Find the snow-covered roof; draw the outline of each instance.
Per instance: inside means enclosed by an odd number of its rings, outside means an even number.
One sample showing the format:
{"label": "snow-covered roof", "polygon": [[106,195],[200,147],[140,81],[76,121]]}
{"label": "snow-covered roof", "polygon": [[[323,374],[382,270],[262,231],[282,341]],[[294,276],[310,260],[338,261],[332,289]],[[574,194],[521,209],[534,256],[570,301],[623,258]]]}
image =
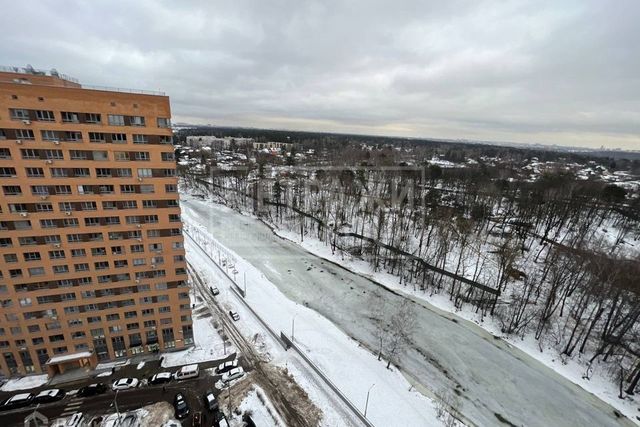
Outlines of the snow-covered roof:
{"label": "snow-covered roof", "polygon": [[86,351],[84,352],[74,353],[65,355],[57,356],[50,358],[47,364],[53,364],[70,361],[85,358],[92,357],[92,352]]}

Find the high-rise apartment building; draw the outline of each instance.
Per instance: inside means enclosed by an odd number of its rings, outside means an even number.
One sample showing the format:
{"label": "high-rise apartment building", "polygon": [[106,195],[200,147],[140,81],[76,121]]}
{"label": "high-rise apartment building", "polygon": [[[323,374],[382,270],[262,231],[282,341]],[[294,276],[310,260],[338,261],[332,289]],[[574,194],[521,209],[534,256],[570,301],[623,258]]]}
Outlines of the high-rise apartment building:
{"label": "high-rise apartment building", "polygon": [[53,374],[76,367],[93,366],[101,361],[189,346],[193,341],[193,335],[177,186],[169,98],[160,93],[87,87],[68,77],[52,72],[7,68],[0,71],[0,371],[6,375],[46,372]]}

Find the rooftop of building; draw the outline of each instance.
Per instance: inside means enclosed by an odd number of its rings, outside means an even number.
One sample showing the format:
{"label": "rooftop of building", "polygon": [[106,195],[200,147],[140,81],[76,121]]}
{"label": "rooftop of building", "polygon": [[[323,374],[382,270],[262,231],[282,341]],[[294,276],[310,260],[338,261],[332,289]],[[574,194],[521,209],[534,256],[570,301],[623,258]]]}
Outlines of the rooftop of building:
{"label": "rooftop of building", "polygon": [[72,88],[80,88],[88,90],[92,90],[116,92],[161,96],[166,96],[165,92],[134,89],[80,84],[78,79],[59,72],[54,68],[47,70],[36,69],[29,65],[25,67],[5,66],[0,66],[0,82],[22,84],[49,86]]}

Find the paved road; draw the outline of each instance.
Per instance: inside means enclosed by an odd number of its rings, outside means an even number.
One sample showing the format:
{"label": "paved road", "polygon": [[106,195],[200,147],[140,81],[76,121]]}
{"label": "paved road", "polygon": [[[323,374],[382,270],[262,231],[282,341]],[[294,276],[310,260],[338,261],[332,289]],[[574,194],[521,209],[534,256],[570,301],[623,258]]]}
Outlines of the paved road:
{"label": "paved road", "polygon": [[[182,392],[185,396],[192,412],[204,410],[202,406],[202,396],[206,390],[213,390],[216,397],[219,392],[213,385],[218,378],[201,372],[200,378],[177,382],[173,381],[167,385],[165,392],[161,386],[144,385],[137,389],[119,392],[117,399],[118,408],[120,412],[137,409],[144,406],[164,400],[172,404],[174,395],[178,392]],[[101,395],[83,398],[70,395],[58,402],[41,405],[38,410],[51,420],[73,412],[82,412],[91,416],[115,412],[114,401],[115,393],[109,390]],[[54,386],[69,391],[76,390],[80,387],[96,382],[110,384],[117,379],[132,376],[138,378],[143,376],[133,374],[126,368],[109,377],[95,378],[88,378],[70,383]],[[32,406],[5,412],[0,412],[0,416],[3,426],[23,426],[24,417],[36,407]],[[225,358],[198,364],[201,370],[217,366],[222,362],[235,358],[235,352]],[[14,395],[28,390],[9,392],[0,392],[0,401]],[[35,394],[40,391],[54,387],[45,385],[27,391]],[[174,367],[165,369],[161,368],[151,374],[161,371],[176,372],[180,367]],[[184,425],[191,425],[191,415],[184,420]],[[241,365],[248,369],[244,364],[241,358]]]}
{"label": "paved road", "polygon": [[[401,363],[402,370],[426,387],[436,391],[444,387],[457,390],[460,395],[464,415],[479,426],[499,425],[534,426],[632,426],[631,420],[616,417],[612,407],[564,378],[529,356],[490,335],[476,325],[444,312],[422,301],[415,301],[419,327],[411,350]],[[407,297],[381,288],[374,282],[313,255],[294,244],[277,237],[260,221],[244,216],[222,206],[212,206],[187,197],[181,202],[222,243],[253,264],[290,299],[310,307],[329,319],[348,334],[371,348],[376,348],[375,329],[370,319],[375,316],[371,302],[371,290],[382,291],[389,311],[400,305]]]}
{"label": "paved road", "polygon": [[[162,401],[166,401],[172,404],[174,395],[179,391],[185,394],[188,403],[192,411],[203,411],[201,397],[205,390],[213,387],[213,379],[202,374],[200,378],[177,383],[172,383],[166,387],[166,392],[162,391],[162,386],[148,386],[128,391],[119,391],[117,399],[117,404],[120,412],[138,409],[143,406]],[[79,411],[91,416],[115,412],[114,401],[115,393],[109,391],[104,394],[92,397],[82,398],[71,396],[67,396],[61,401],[41,406],[38,410],[51,420],[57,418],[66,413]],[[23,426],[24,417],[35,408],[31,407],[8,412],[0,413],[3,426]],[[184,425],[191,425],[191,417],[184,420]]]}

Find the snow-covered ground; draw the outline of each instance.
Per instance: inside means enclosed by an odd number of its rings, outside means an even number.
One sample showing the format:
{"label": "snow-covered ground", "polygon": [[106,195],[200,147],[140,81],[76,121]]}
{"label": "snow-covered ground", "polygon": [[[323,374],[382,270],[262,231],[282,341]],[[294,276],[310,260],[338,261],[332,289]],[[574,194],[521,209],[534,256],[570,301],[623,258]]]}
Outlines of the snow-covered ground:
{"label": "snow-covered ground", "polygon": [[41,386],[47,383],[49,377],[45,374],[41,375],[34,375],[17,378],[9,379],[0,389],[1,390],[6,392],[11,391],[24,390],[33,388]]}
{"label": "snow-covered ground", "polygon": [[[367,415],[376,426],[440,425],[435,413],[434,402],[416,391],[397,370],[386,370],[384,362],[378,362],[372,354],[361,347],[329,321],[314,311],[290,300],[258,270],[236,255],[235,268],[247,274],[247,283],[252,283],[247,289],[247,302],[276,330],[289,331],[295,315],[295,341],[308,351],[308,355],[347,396],[363,411],[368,387],[377,384],[371,394]],[[245,335],[264,329],[260,325],[228,289],[222,290],[220,297],[228,307],[232,307],[240,313],[240,327]],[[201,275],[209,276],[214,281],[221,282],[222,275],[187,237],[185,243],[188,258]],[[272,344],[266,350],[273,362],[287,368],[305,389],[315,381],[306,376],[301,378],[297,375],[302,367],[298,365],[290,366],[288,356],[282,354],[283,350]],[[314,399],[325,415],[324,426],[343,425],[329,402]],[[394,408],[393,419],[390,419],[389,408]],[[320,394],[308,391],[312,399]]]}
{"label": "snow-covered ground", "polygon": [[[281,427],[287,425],[279,416],[270,401],[267,400],[266,395],[259,386],[255,386],[240,404],[239,408],[242,413],[249,412],[253,421],[254,421],[257,426],[266,427]],[[240,426],[244,424],[236,424]],[[235,424],[233,421],[232,426]]]}
{"label": "snow-covered ground", "polygon": [[[517,425],[630,425],[628,420],[615,418],[612,408],[509,344],[495,338],[477,326],[416,298],[419,329],[414,339],[414,347],[401,361],[403,371],[409,374],[413,383],[433,391],[458,387],[461,395],[461,412],[478,425],[491,425],[501,418]],[[278,293],[285,296],[285,302],[277,306],[258,299],[253,304],[281,330],[289,330],[294,313],[315,310],[331,330],[336,325],[345,333],[372,348],[376,348],[373,327],[364,320],[372,316],[371,295],[381,287],[359,275],[354,274],[314,256],[294,244],[283,241],[273,235],[268,228],[254,218],[243,217],[231,210],[218,205],[185,199],[183,203],[184,216],[188,223],[194,221],[205,225],[224,246],[249,262],[239,261],[236,266],[240,273],[247,271],[247,290],[249,299],[261,289],[276,285]],[[303,345],[311,346],[310,357],[324,368],[333,369],[332,375],[358,379],[345,382],[345,392],[357,400],[364,400],[366,392],[368,377],[333,367],[344,363],[345,359],[363,356],[361,363],[382,365],[366,349],[346,350],[347,356],[339,357],[332,346],[328,346],[320,335],[325,327],[307,327],[307,314],[303,319],[299,313],[296,318],[296,335]],[[382,291],[390,310],[406,298],[399,295]],[[257,276],[250,276],[251,269],[257,271]],[[357,342],[351,341],[350,348],[357,347]],[[292,309],[287,306],[293,302],[297,303]],[[267,310],[277,310],[273,315]],[[397,384],[388,388],[396,390]]]}
{"label": "snow-covered ground", "polygon": [[[232,344],[227,344],[226,349],[222,339],[212,324],[212,317],[199,314],[194,314],[193,318],[194,346],[188,349],[180,351],[163,353],[162,367],[166,368],[171,367],[194,363],[198,363],[221,358],[236,351]],[[197,313],[203,305],[203,301],[198,301],[192,312]],[[196,301],[192,294],[192,303]]]}

